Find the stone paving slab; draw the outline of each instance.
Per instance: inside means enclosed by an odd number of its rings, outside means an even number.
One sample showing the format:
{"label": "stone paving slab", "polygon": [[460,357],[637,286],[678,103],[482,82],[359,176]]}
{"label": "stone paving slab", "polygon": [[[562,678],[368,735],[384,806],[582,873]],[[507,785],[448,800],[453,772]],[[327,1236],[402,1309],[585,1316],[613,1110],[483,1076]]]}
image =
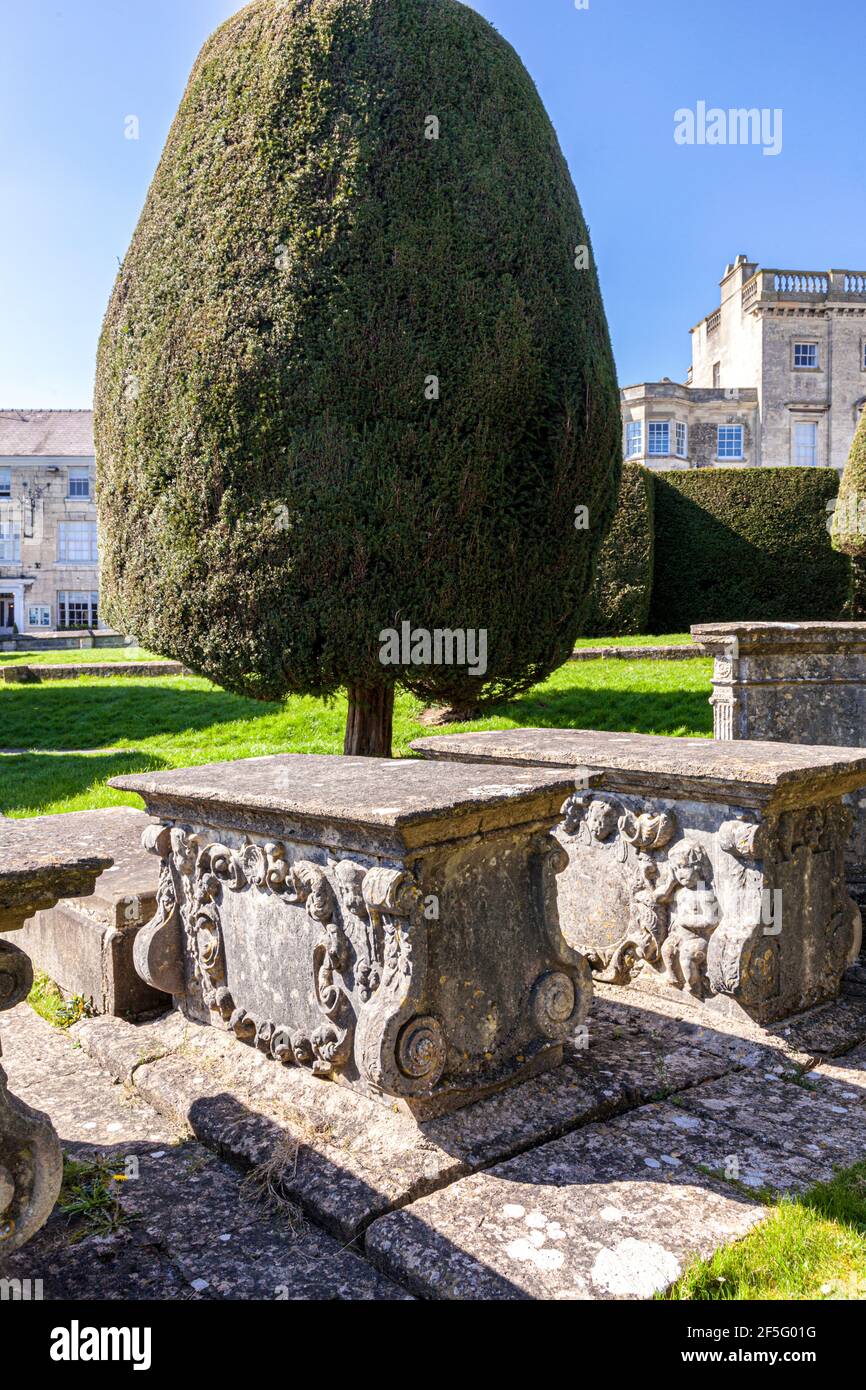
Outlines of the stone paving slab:
{"label": "stone paving slab", "polygon": [[684,1092],[677,1100],[684,1111],[712,1118],[740,1131],[825,1164],[846,1168],[866,1158],[866,1098],[844,1100],[837,1094],[809,1089],[810,1075],[805,1078],[805,1084],[795,1084],[775,1074],[736,1073]]}
{"label": "stone paving slab", "polygon": [[[51,1027],[24,1005],[4,1015],[0,1028],[8,1070],[20,1097],[50,1113],[69,1156],[81,1161],[100,1153],[130,1179],[118,1185],[117,1201],[128,1222],[113,1234],[75,1239],[82,1231],[58,1212],[25,1248],[0,1263],[0,1278],[42,1279],[45,1299],[171,1299],[402,1300],[409,1295],[323,1231],[289,1211],[264,1209],[238,1172],[197,1143],[182,1138],[178,1125],[157,1113],[132,1090],[117,1084],[69,1037]],[[138,1175],[127,1164],[135,1158]]]}
{"label": "stone paving slab", "polygon": [[639,646],[618,646],[604,645],[576,648],[569,659],[574,662],[593,660],[674,660],[705,659],[709,655],[700,645],[690,644],[662,644]]}
{"label": "stone paving slab", "polygon": [[623,1131],[632,1143],[643,1148],[645,1164],[651,1169],[675,1171],[684,1165],[698,1169],[725,1185],[768,1196],[805,1191],[819,1181],[827,1181],[833,1174],[833,1163],[818,1157],[805,1157],[790,1149],[758,1137],[690,1112],[678,1104],[663,1103],[644,1106],[625,1117],[611,1122],[610,1129],[613,1134]]}
{"label": "stone paving slab", "polygon": [[372,1260],[423,1297],[454,1300],[648,1298],[674,1281],[689,1260],[745,1235],[764,1216],[763,1206],[738,1192],[729,1191],[688,1164],[649,1166],[640,1133],[631,1134],[631,1115],[617,1125],[594,1124],[484,1172],[472,1175],[408,1207],[375,1221],[366,1234],[365,1249]]}
{"label": "stone paving slab", "polygon": [[[4,1017],[0,1030],[20,1093],[52,1114],[71,1153],[137,1157],[140,1177],[121,1186],[118,1200],[131,1222],[111,1236],[70,1247],[66,1220],[56,1215],[30,1245],[0,1267],[0,1275],[48,1279],[45,1297],[328,1299],[645,1299],[680,1275],[687,1262],[743,1235],[765,1214],[765,1193],[799,1192],[866,1154],[866,1043],[801,1073],[804,1056],[762,1029],[744,1036],[610,998],[599,1001],[589,1024],[588,1043],[557,1070],[424,1125],[297,1068],[282,1069],[220,1030],[189,1023],[178,1014],[138,1027],[110,1017],[83,1021],[67,1037],[21,1006]],[[239,1172],[268,1163],[282,1209],[268,1211],[250,1199],[264,1175]],[[363,1240],[365,1259],[347,1244]],[[844,1030],[857,1032],[842,1008]]]}
{"label": "stone paving slab", "polygon": [[792,1019],[765,1027],[742,1016],[714,1015],[711,1024],[683,999],[679,993],[652,995],[596,982],[594,988],[593,1018],[620,1019],[640,1019],[642,1027],[653,1028],[664,1019],[693,1027],[706,1048],[724,1051],[729,1056],[740,1056],[746,1066],[762,1057],[767,1061],[772,1057],[794,1067],[809,1068],[819,1058],[844,1054],[866,1039],[866,1002],[863,998],[843,996],[831,1003],[814,1008]]}
{"label": "stone paving slab", "polygon": [[[649,1033],[632,1018],[625,1023],[602,1020],[588,1027],[588,1048],[570,1057],[561,1067],[453,1113],[421,1124],[378,1103],[311,1076],[304,1069],[279,1067],[221,1030],[185,1023],[176,1015],[142,1029],[111,1019],[87,1020],[73,1030],[83,1046],[115,1074],[130,1080],[145,1100],[163,1113],[188,1124],[198,1139],[247,1168],[284,1155],[283,1191],[342,1240],[351,1240],[373,1219],[458,1179],[462,1174],[496,1163],[584,1124],[725,1074],[735,1063],[725,1050],[700,1047],[689,1028],[666,1019]],[[140,1061],[148,1052],[160,1054],[154,1062]]]}

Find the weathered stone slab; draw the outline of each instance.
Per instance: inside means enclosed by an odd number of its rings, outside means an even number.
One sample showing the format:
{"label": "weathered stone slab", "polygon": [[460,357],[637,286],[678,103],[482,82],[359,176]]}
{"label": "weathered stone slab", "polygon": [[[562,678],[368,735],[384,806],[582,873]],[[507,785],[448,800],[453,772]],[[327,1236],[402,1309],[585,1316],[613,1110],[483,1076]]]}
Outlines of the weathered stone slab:
{"label": "weathered stone slab", "polygon": [[46,664],[20,664],[0,666],[0,680],[8,684],[24,684],[98,677],[103,678],[120,676],[126,678],[186,675],[185,669],[180,663],[158,660],[141,662]]}
{"label": "weathered stone slab", "polygon": [[[866,622],[790,622],[708,624],[692,627],[692,636],[714,659],[713,685],[714,737],[719,740],[764,740],[851,747],[861,746],[866,725]],[[850,795],[847,799],[854,818],[847,854],[848,881],[859,902],[866,903],[866,800]]]}
{"label": "weathered stone slab", "polygon": [[866,1102],[862,1099],[843,1100],[836,1094],[812,1088],[808,1073],[799,1083],[774,1073],[736,1073],[691,1089],[678,1097],[678,1103],[686,1111],[708,1117],[781,1148],[815,1160],[817,1176],[828,1165],[846,1168],[866,1157]]}
{"label": "weathered stone slab", "polygon": [[642,1106],[623,1119],[612,1120],[610,1127],[611,1133],[625,1132],[630,1142],[643,1146],[646,1165],[655,1170],[680,1168],[685,1165],[703,1172],[724,1186],[770,1196],[806,1191],[819,1181],[830,1180],[834,1170],[832,1163],[817,1156],[804,1156],[781,1144],[731,1128],[717,1121],[691,1113],[677,1102]]}
{"label": "weathered stone slab", "polygon": [[292,1063],[420,1116],[441,1113],[560,1063],[563,1042],[575,1035],[585,1019],[592,993],[588,965],[561,935],[556,906],[555,875],[564,866],[560,846],[550,833],[571,779],[552,771],[513,768],[505,777],[484,767],[433,766],[419,762],[287,755],[113,780],[112,785],[139,793],[162,823],[144,837],[161,861],[157,916],[135,939],[136,969],[150,984],[174,996],[190,1018],[218,1025],[280,1063]]}
{"label": "weathered stone slab", "polygon": [[859,911],[846,890],[843,852],[851,821],[841,796],[866,778],[866,751],[766,744],[725,744],[651,736],[552,729],[526,729],[419,739],[411,746],[429,758],[571,768],[579,790],[565,803],[557,834],[569,861],[557,884],[559,912],[566,937],[589,960],[599,982],[634,986],[663,995],[676,991],[707,1011],[741,1013],[764,1024],[788,1017],[837,996],[845,969],[858,953],[863,935]]}
{"label": "weathered stone slab", "polygon": [[[43,1224],[54,1207],[60,1187],[62,1168],[59,1142],[48,1118],[10,1095],[5,1071],[0,1066],[0,1251],[11,1252],[24,1245]],[[15,932],[35,909],[52,907],[65,894],[90,892],[99,873],[110,867],[111,859],[100,852],[89,853],[64,841],[56,827],[41,820],[29,821],[24,829],[19,821],[0,820],[0,931]],[[33,982],[32,966],[26,954],[9,941],[0,940],[0,1011],[11,1009],[27,997]]]}
{"label": "weathered stone slab", "polygon": [[274,1068],[261,1053],[238,1046],[231,1035],[183,1021],[176,1016],[140,1029],[113,1019],[84,1020],[72,1030],[80,1044],[114,1076],[133,1083],[141,1095],[163,1113],[188,1125],[201,1141],[243,1166],[282,1161],[281,1189],[328,1229],[348,1241],[373,1218],[480,1167],[487,1166],[586,1123],[726,1073],[733,1063],[727,1054],[702,1047],[689,1028],[669,1023],[652,1033],[630,1026],[588,1023],[586,1050],[567,1057],[562,1066],[447,1115],[419,1123],[346,1089],[320,1084],[306,1070]]}
{"label": "weathered stone slab", "polygon": [[[24,924],[15,941],[28,954],[37,969],[44,972],[68,994],[83,997],[96,1012],[134,1018],[165,1011],[166,997],[143,982],[133,967],[133,947],[137,932],[155,914],[158,867],[140,843],[143,832],[152,822],[142,812],[126,807],[113,808],[40,818],[43,830],[90,850],[101,851],[112,858],[114,865],[99,875],[92,895],[61,900],[54,908],[40,910]],[[30,821],[15,822],[24,835]]]}
{"label": "weathered stone slab", "polygon": [[742,1237],[764,1215],[762,1206],[686,1164],[647,1154],[642,1133],[631,1134],[631,1116],[616,1125],[595,1124],[457,1183],[373,1223],[365,1237],[365,1251],[376,1264],[423,1297],[454,1300],[648,1298],[671,1284],[691,1258],[708,1255],[719,1245]]}
{"label": "weathered stone slab", "polygon": [[25,821],[8,818],[0,819],[0,932],[18,931],[26,919],[40,909],[53,907],[60,898],[83,896],[92,892],[95,879],[111,865],[111,859],[98,844],[88,841],[81,844],[70,831],[69,817],[38,817]]}
{"label": "weathered stone slab", "polygon": [[609,660],[669,660],[673,661],[705,658],[707,654],[699,647],[686,644],[663,644],[661,645],[629,646],[602,646],[576,648],[569,659],[573,662],[577,662],[602,659]]}

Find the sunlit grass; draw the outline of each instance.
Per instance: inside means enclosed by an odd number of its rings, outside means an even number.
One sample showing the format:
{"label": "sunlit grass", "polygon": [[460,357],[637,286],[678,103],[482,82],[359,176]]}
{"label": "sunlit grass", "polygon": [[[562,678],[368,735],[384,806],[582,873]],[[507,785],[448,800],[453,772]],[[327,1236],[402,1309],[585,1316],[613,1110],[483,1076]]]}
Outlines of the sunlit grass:
{"label": "sunlit grass", "polygon": [[710,1259],[694,1263],[664,1297],[670,1300],[720,1301],[851,1299],[866,1299],[866,1161],[837,1174],[830,1183],[820,1184],[802,1197],[784,1199],[770,1209],[768,1217],[743,1240],[717,1251]]}
{"label": "sunlit grass", "polygon": [[142,647],[125,646],[115,647],[76,648],[59,650],[45,650],[37,649],[28,651],[0,652],[0,665],[60,665],[151,661],[162,659]]}
{"label": "sunlit grass", "polygon": [[670,645],[693,645],[690,633],[682,633],[655,635],[635,635],[612,637],[578,638],[574,644],[575,648],[584,647],[626,647],[630,646],[647,647]]}
{"label": "sunlit grass", "polygon": [[[339,754],[342,750],[347,703],[342,695],[329,703],[310,697],[293,697],[281,704],[265,704],[235,696],[200,678],[127,678],[113,675],[22,686],[0,686],[0,748],[15,752],[0,758],[0,811],[17,817],[122,804],[140,805],[138,798],[105,787],[106,778],[126,772],[185,766],[283,752]],[[423,704],[405,693],[398,693],[394,724],[394,755],[407,756],[412,739],[432,733],[520,727],[572,727],[711,737],[710,661],[692,659],[683,661],[632,661],[567,663],[542,684],[519,699],[492,709],[476,722],[429,728],[420,722]]]}

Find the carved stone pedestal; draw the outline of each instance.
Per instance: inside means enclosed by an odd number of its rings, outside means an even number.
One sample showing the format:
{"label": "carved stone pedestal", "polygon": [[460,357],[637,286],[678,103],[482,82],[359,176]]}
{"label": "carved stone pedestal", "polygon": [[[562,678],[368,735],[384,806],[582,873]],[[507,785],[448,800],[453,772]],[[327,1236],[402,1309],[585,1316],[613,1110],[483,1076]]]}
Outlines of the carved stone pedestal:
{"label": "carved stone pedestal", "polygon": [[[62,1157],[59,1142],[49,1119],[9,1094],[5,1071],[0,1066],[0,1257],[20,1248],[44,1223],[56,1203],[62,1179]],[[47,819],[23,823],[0,819],[0,932],[16,932],[35,911],[52,908],[62,897],[91,893],[98,875],[111,866],[112,859],[64,845],[58,828]],[[33,980],[31,963],[25,953],[10,941],[0,940],[0,1010],[10,1009],[27,997]]]}
{"label": "carved stone pedestal", "polygon": [[278,1063],[298,1065],[423,1117],[452,1109],[560,1061],[563,1042],[578,1033],[592,997],[589,966],[559,931],[555,877],[566,861],[552,832],[572,779],[561,773],[518,767],[501,776],[487,768],[435,767],[423,762],[287,755],[114,780],[112,785],[139,793],[159,823],[145,833],[145,845],[161,858],[157,916],[136,938],[135,965],[147,983],[172,995],[189,1018],[230,1030]]}
{"label": "carved stone pedestal", "polygon": [[[858,748],[866,743],[866,623],[807,621],[695,625],[692,636],[714,660],[713,687],[714,737],[719,740],[763,740]],[[849,887],[861,904],[866,903],[866,798],[847,797],[853,816],[852,834],[846,854]]]}
{"label": "carved stone pedestal", "polygon": [[428,758],[570,768],[576,781],[557,834],[570,862],[558,885],[560,918],[569,943],[588,957],[600,981],[654,991],[673,992],[702,1010],[742,1011],[760,1024],[778,1021],[836,996],[846,966],[860,951],[861,916],[846,887],[844,853],[851,817],[841,797],[866,783],[866,751],[764,743],[722,743],[627,734],[529,729],[420,739],[412,746]]}

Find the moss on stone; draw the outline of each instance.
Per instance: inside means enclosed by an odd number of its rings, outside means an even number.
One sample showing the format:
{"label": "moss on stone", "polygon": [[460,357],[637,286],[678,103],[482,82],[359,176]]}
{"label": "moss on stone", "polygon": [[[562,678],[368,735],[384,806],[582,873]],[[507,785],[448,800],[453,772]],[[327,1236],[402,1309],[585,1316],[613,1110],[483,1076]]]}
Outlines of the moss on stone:
{"label": "moss on stone", "polygon": [[[237,13],[207,42],[195,66],[109,305],[99,348],[95,420],[105,613],[114,624],[235,691],[273,700],[291,692],[328,696],[342,686],[394,678],[429,701],[517,694],[566,659],[582,622],[596,550],[609,520],[617,487],[620,432],[615,374],[596,270],[575,268],[575,249],[590,239],[557,138],[531,80],[512,48],[473,10],[449,0],[260,0]],[[426,628],[486,628],[489,670],[484,682],[450,668],[382,670],[378,633],[405,620]],[[590,531],[575,529],[574,512],[589,507]],[[438,376],[439,399],[424,390]]]}

